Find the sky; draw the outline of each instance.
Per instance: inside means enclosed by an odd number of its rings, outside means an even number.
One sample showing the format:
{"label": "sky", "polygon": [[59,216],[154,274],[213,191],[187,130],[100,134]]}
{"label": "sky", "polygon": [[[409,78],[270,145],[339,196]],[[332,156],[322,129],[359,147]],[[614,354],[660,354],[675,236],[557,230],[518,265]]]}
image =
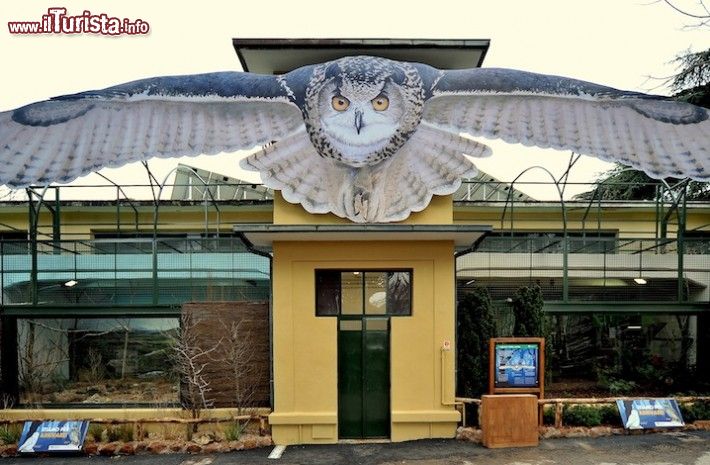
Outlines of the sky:
{"label": "sky", "polygon": [[[649,0],[588,0],[405,1],[361,0],[344,2],[315,0],[221,1],[180,2],[156,0],[125,0],[114,2],[95,0],[3,0],[0,14],[3,23],[0,35],[0,60],[3,69],[0,90],[0,112],[53,96],[105,87],[150,76],[241,70],[230,40],[234,38],[389,38],[490,39],[491,45],[483,65],[567,76],[628,90],[669,94],[661,78],[674,74],[673,58],[685,50],[701,51],[710,47],[710,29],[683,28],[693,21],[675,12],[666,3]],[[68,14],[80,15],[84,10],[134,20],[139,18],[150,25],[150,34],[114,37],[89,34],[10,35],[7,21],[37,21],[51,7],[66,7]],[[495,150],[492,158],[474,161],[481,170],[508,182],[529,166],[542,165],[559,177],[566,169],[570,153],[485,141]],[[180,162],[257,183],[259,174],[240,170],[237,162],[249,152],[149,161],[151,169],[160,181]],[[576,164],[570,175],[569,182],[589,182],[612,165],[585,156]],[[119,184],[146,184],[148,180],[144,167],[134,165],[100,171]],[[115,189],[75,189],[71,195],[63,188],[63,197],[103,198],[114,195]],[[554,189],[522,184],[518,188],[539,199],[553,199]],[[549,176],[538,169],[520,178],[521,182],[550,181]],[[93,174],[71,183],[75,185],[107,184],[105,180]],[[676,0],[676,6],[697,12],[695,0]],[[570,185],[565,193],[568,197],[589,187]],[[126,189],[132,197],[147,197],[145,189]]]}

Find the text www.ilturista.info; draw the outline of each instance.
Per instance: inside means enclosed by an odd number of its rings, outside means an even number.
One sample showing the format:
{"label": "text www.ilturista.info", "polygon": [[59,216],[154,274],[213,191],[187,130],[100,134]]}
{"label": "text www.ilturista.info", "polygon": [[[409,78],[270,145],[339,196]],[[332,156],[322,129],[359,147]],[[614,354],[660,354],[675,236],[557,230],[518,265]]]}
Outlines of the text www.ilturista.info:
{"label": "text www.ilturista.info", "polygon": [[104,13],[95,14],[86,9],[81,15],[68,16],[66,8],[55,7],[47,9],[47,14],[43,15],[40,21],[12,21],[7,23],[10,34],[80,34],[121,35],[144,35],[149,33],[150,25],[145,21],[138,19],[132,21],[126,18],[111,17]]}

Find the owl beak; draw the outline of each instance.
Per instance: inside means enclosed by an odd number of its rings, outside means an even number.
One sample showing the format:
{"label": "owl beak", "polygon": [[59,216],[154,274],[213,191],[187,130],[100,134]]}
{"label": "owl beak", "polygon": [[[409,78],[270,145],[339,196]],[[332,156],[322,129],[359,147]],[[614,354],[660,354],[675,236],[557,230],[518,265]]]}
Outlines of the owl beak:
{"label": "owl beak", "polygon": [[363,114],[360,110],[356,110],[355,113],[355,127],[358,134],[360,134],[361,129],[363,126],[363,119],[362,121]]}

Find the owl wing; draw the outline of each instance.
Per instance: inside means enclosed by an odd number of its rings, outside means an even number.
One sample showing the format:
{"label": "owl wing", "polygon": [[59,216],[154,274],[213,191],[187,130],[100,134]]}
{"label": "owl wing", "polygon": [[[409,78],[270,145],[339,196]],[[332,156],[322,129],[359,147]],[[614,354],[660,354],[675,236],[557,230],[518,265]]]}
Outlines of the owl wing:
{"label": "owl wing", "polygon": [[423,120],[436,126],[491,138],[499,138],[511,143],[573,151],[578,153],[592,155],[607,161],[617,161],[644,171],[653,178],[674,177],[688,177],[704,181],[710,180],[710,113],[705,109],[665,97],[623,91],[573,79],[505,69],[470,69],[462,70],[440,71],[434,80],[423,113]]}
{"label": "owl wing", "polygon": [[399,221],[407,218],[411,213],[420,211],[428,206],[433,195],[446,195],[454,193],[460,186],[463,178],[472,178],[479,172],[475,166],[465,155],[478,158],[490,156],[492,152],[488,146],[453,133],[434,127],[423,121],[415,133],[400,150],[397,156],[393,157],[386,168],[384,182],[381,183],[382,192],[376,192],[382,200],[378,203],[378,207],[373,221]]}
{"label": "owl wing", "polygon": [[67,182],[102,167],[117,167],[130,162],[155,157],[189,156],[245,149],[284,137],[303,126],[300,110],[291,100],[288,86],[278,77],[235,72],[219,72],[206,74],[149,78],[99,90],[58,97],[0,113],[0,184],[18,187],[36,183]]}
{"label": "owl wing", "polygon": [[304,127],[285,138],[269,145],[241,160],[239,165],[244,169],[259,172],[264,185],[280,191],[285,200],[295,204],[300,203],[309,213],[322,213],[332,212],[344,217],[343,207],[337,202],[339,189],[345,181],[346,173],[342,167],[337,166],[334,160],[319,156],[311,142]]}
{"label": "owl wing", "polygon": [[[464,154],[476,157],[488,156],[491,152],[487,146],[423,123],[400,150],[398,155],[374,167],[354,168],[317,154],[304,129],[268,146],[241,160],[241,168],[260,172],[264,185],[281,191],[284,199],[292,203],[299,203],[310,213],[332,213],[355,222],[384,222],[399,221],[408,217],[410,213],[423,210],[429,203],[433,194],[444,195],[452,193],[458,189],[462,178],[475,176],[477,170]],[[363,191],[367,193],[365,200],[360,196]]]}

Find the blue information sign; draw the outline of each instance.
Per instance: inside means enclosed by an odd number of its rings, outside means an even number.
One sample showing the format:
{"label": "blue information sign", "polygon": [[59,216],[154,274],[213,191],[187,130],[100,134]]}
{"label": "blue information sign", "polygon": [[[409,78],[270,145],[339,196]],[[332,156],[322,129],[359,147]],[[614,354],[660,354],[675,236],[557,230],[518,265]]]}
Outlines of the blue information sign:
{"label": "blue information sign", "polygon": [[672,399],[642,399],[640,400],[617,400],[617,405],[624,427],[628,429],[640,429],[683,426],[684,424],[680,410],[676,400]]}
{"label": "blue information sign", "polygon": [[495,356],[495,387],[539,387],[538,369],[539,361],[539,345],[535,343],[515,343],[511,344],[505,343],[496,343],[494,352]]}
{"label": "blue information sign", "polygon": [[30,422],[25,422],[19,443],[18,451],[22,453],[53,452],[78,452],[82,450],[83,444],[87,433],[89,421],[32,421]]}

